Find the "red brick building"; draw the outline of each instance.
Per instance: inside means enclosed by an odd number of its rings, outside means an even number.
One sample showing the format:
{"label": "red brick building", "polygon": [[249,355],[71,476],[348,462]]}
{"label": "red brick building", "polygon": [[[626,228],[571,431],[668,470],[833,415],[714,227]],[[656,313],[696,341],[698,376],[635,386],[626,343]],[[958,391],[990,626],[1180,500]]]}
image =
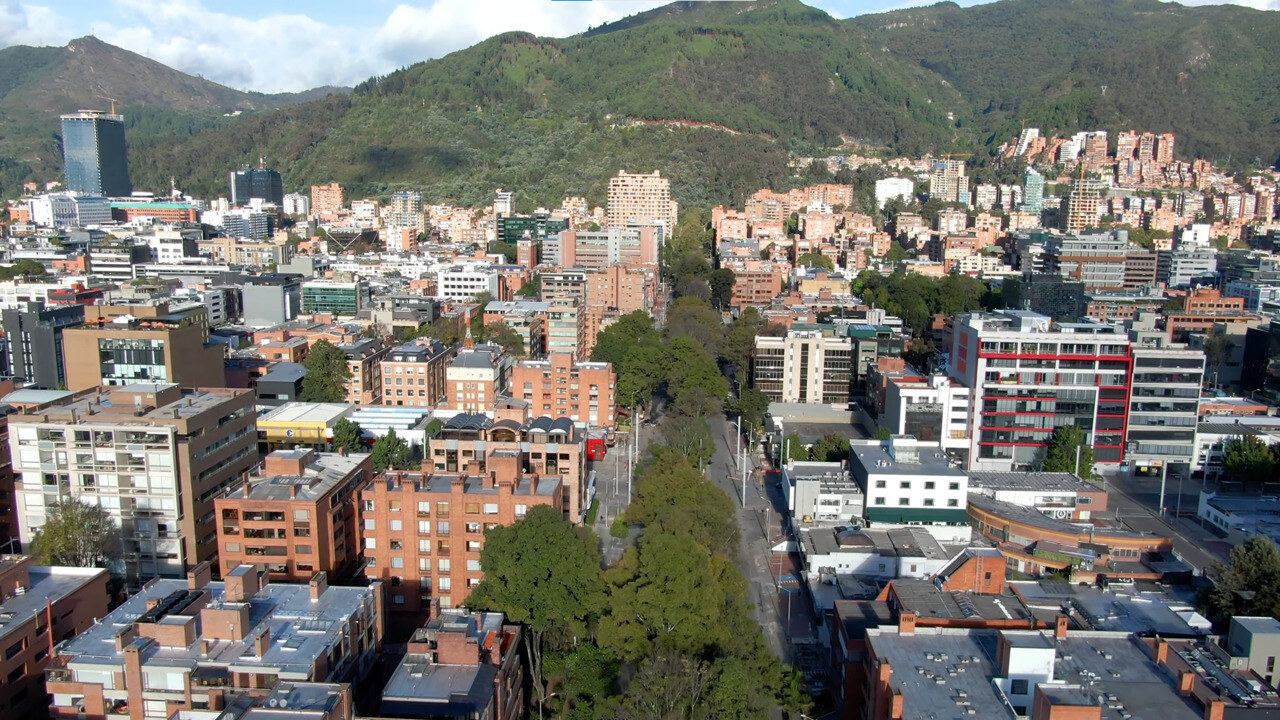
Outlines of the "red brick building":
{"label": "red brick building", "polygon": [[354,494],[372,478],[371,456],[318,453],[310,449],[278,450],[267,455],[262,467],[237,487],[229,488],[225,495],[214,500],[221,568],[223,575],[243,564],[264,564],[273,581],[308,582],[318,571],[342,579],[356,573],[360,547]]}
{"label": "red brick building", "polygon": [[514,366],[511,373],[510,385],[512,396],[529,401],[531,414],[570,419],[599,427],[611,427],[615,426],[616,378],[611,363],[576,362],[569,353],[553,353],[545,360],[520,362]]}

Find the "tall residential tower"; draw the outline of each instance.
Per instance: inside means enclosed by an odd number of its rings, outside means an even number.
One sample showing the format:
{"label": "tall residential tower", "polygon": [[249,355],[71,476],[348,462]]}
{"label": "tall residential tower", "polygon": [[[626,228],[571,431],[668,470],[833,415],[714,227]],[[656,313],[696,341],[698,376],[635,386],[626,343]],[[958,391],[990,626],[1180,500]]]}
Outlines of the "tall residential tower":
{"label": "tall residential tower", "polygon": [[99,111],[82,110],[74,113],[61,116],[63,142],[65,185],[68,190],[95,196],[126,197],[133,193],[128,169],[123,116]]}

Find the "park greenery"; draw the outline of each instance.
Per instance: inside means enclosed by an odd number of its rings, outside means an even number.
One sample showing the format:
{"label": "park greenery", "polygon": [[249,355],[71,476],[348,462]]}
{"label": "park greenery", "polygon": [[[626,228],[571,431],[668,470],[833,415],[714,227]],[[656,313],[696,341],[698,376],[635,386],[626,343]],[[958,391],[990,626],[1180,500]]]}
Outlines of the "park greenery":
{"label": "park greenery", "polygon": [[[485,577],[466,602],[470,608],[501,611],[525,627],[525,651],[537,714],[563,718],[742,719],[767,716],[776,707],[797,711],[808,707],[796,675],[771,656],[758,624],[750,617],[746,580],[740,571],[740,534],[734,501],[706,476],[716,441],[707,418],[740,412],[747,428],[762,421],[768,401],[746,387],[736,392],[723,371],[741,361],[745,373],[746,331],[726,324],[712,305],[711,272],[704,258],[703,217],[693,212],[693,220],[676,234],[668,267],[678,297],[669,305],[665,327],[656,327],[647,312],[627,314],[601,332],[591,359],[615,364],[620,405],[639,406],[648,416],[661,404],[663,417],[638,465],[633,503],[609,530],[613,538],[637,537],[617,562],[603,570],[597,540],[588,530],[571,526],[557,511],[536,507],[514,525],[490,531],[480,557]],[[758,328],[761,318],[753,312],[747,322]]]}

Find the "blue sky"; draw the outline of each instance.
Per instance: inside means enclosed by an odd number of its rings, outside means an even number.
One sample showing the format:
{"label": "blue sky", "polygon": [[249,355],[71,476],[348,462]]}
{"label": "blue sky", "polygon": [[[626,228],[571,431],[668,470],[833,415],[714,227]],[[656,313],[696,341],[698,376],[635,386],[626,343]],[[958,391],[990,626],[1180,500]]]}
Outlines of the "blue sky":
{"label": "blue sky", "polygon": [[[550,36],[563,36],[665,3],[648,0],[596,0],[589,2],[558,2],[547,0],[166,0],[0,0],[0,45],[60,45],[75,37],[90,34],[182,70],[241,89],[269,92],[294,91],[322,85],[352,85],[368,77],[460,49],[500,32],[519,29]],[[840,18],[915,5],[931,4],[933,0],[805,0]],[[1238,4],[1264,9],[1280,10],[1280,0],[1238,0]],[[1207,4],[1201,0],[1190,0],[1183,4]],[[961,0],[963,6],[980,0]]]}

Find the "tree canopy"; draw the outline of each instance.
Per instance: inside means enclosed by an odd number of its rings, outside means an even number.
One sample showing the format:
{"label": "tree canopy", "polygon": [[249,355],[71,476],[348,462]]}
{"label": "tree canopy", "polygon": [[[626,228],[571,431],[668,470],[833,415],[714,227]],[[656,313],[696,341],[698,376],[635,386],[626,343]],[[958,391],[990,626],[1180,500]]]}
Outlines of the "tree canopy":
{"label": "tree canopy", "polygon": [[380,473],[388,469],[410,469],[415,465],[412,461],[410,449],[403,438],[399,438],[394,429],[390,429],[386,434],[378,438],[374,443],[371,449],[373,472]]}
{"label": "tree canopy", "polygon": [[338,419],[333,428],[333,438],[331,444],[334,451],[342,449],[350,453],[363,452],[362,431],[360,425],[345,417]]}
{"label": "tree canopy", "polygon": [[1262,440],[1253,435],[1240,435],[1229,440],[1224,447],[1223,467],[1227,478],[1243,482],[1246,486],[1259,487],[1273,478],[1276,470],[1276,461],[1273,452]]}
{"label": "tree canopy", "polygon": [[344,401],[346,397],[346,386],[349,379],[349,371],[345,354],[328,340],[321,339],[311,344],[307,357],[302,363],[308,372],[303,379],[301,395],[299,399],[304,402],[336,403]]}
{"label": "tree canopy", "polygon": [[100,506],[67,497],[45,510],[45,523],[36,532],[31,542],[31,553],[38,564],[81,567],[109,567],[121,560],[124,551],[120,527],[107,510]]}
{"label": "tree canopy", "polygon": [[1228,565],[1215,564],[1216,580],[1214,585],[1201,591],[1197,597],[1200,610],[1220,629],[1224,630],[1232,616],[1263,616],[1280,618],[1280,554],[1274,542],[1265,536],[1254,536],[1231,549]]}
{"label": "tree canopy", "polygon": [[1093,448],[1087,444],[1085,432],[1076,425],[1064,425],[1055,429],[1049,445],[1046,449],[1041,468],[1043,472],[1077,472],[1077,448],[1079,448],[1079,477],[1089,480],[1095,479]]}

